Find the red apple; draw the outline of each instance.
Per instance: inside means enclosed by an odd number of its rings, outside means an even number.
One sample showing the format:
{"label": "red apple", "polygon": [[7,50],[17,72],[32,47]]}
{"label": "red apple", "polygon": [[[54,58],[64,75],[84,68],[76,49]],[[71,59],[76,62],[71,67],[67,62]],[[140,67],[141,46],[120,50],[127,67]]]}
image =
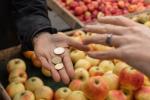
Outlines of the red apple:
{"label": "red apple", "polygon": [[124,8],[125,6],[125,1],[121,0],[119,0],[118,3],[118,7],[120,8]]}
{"label": "red apple", "polygon": [[82,0],[86,3],[89,3],[93,0]]}
{"label": "red apple", "polygon": [[127,100],[126,96],[125,95],[122,91],[118,90],[113,90],[109,91],[109,93],[107,97],[107,100]]}
{"label": "red apple", "polygon": [[124,68],[120,73],[119,79],[120,83],[121,86],[124,87],[125,87],[132,90],[136,90],[140,88],[141,88],[141,87],[144,83],[144,74],[143,74],[140,72],[132,68]]}
{"label": "red apple", "polygon": [[131,13],[136,11],[138,7],[136,6],[138,5],[129,5],[128,7],[128,11]]}
{"label": "red apple", "polygon": [[136,100],[150,100],[150,87],[146,86],[144,86],[136,92],[135,95]]}
{"label": "red apple", "polygon": [[83,14],[84,13],[84,9],[83,11],[82,7],[79,6],[75,8],[75,15],[79,15],[78,16]]}
{"label": "red apple", "polygon": [[134,92],[133,90],[128,89],[124,87],[120,87],[120,90],[125,94],[127,99],[125,100],[133,100]]}
{"label": "red apple", "polygon": [[72,83],[69,84],[69,88],[73,91],[77,90],[81,90],[82,89],[83,81],[78,79],[76,79],[70,82]]}
{"label": "red apple", "polygon": [[88,99],[93,100],[104,100],[107,96],[109,90],[108,85],[101,77],[102,76],[94,76],[96,77],[92,77],[84,83],[83,87],[83,91],[88,98]]}

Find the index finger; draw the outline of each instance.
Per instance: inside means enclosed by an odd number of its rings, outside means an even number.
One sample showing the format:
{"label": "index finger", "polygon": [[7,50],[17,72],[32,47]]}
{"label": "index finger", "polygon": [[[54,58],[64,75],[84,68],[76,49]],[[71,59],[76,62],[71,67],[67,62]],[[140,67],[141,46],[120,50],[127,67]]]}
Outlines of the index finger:
{"label": "index finger", "polygon": [[71,46],[77,49],[84,51],[88,51],[89,50],[88,46],[84,45],[80,42],[74,40],[69,37],[68,37],[67,41],[69,46]]}
{"label": "index finger", "polygon": [[127,30],[127,28],[125,27],[113,25],[108,24],[105,24],[101,25],[88,25],[84,27],[84,30],[88,32],[99,33],[103,34],[106,33],[111,33],[117,35],[123,35]]}
{"label": "index finger", "polygon": [[123,26],[128,26],[126,27],[130,26],[134,26],[141,25],[128,18],[121,16],[107,16],[105,17],[98,17],[98,21],[101,23],[109,24]]}

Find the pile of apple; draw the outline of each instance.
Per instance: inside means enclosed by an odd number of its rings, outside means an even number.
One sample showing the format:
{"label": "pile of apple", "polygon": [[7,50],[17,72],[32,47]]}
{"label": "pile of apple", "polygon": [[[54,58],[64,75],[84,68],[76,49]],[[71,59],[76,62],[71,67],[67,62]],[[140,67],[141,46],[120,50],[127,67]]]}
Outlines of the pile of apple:
{"label": "pile of apple", "polygon": [[[74,65],[75,71],[75,76],[74,78],[67,87],[62,87],[55,91],[54,94],[51,91],[50,93],[53,98],[54,99],[43,99],[46,100],[150,100],[150,82],[149,77],[148,77],[142,73],[125,63],[119,60],[113,59],[115,60],[105,60],[95,59],[90,57],[84,52],[71,47],[70,48],[70,56]],[[75,40],[83,42],[82,41],[82,39],[89,36],[94,35],[94,33],[86,33],[82,31],[78,30],[79,31],[74,32],[71,38]],[[91,51],[104,51],[112,49],[112,47],[96,44],[90,44],[89,47]],[[24,53],[25,57],[31,59],[34,65],[38,66],[34,63],[35,61],[32,56],[35,55],[33,51],[28,51]],[[40,84],[42,82],[40,82],[36,84]],[[45,94],[40,94],[43,95]],[[30,100],[32,99],[27,99]]]}
{"label": "pile of apple", "polygon": [[150,7],[150,5],[144,2],[144,0],[59,0],[60,4],[64,6],[67,9],[81,21],[86,22],[90,22],[94,21],[97,17],[98,15],[102,16],[106,15],[104,16],[117,15],[122,15],[135,12],[140,11],[146,10],[145,9]]}
{"label": "pile of apple", "polygon": [[136,15],[130,18],[133,20],[139,23],[143,24],[148,27],[150,28],[150,13],[143,13]]}
{"label": "pile of apple", "polygon": [[8,94],[11,98],[13,100],[52,100],[53,96],[53,90],[49,87],[44,85],[43,81],[40,78],[36,77],[35,76],[28,79],[26,71],[26,66],[25,62],[22,59],[16,58],[14,59],[13,59],[8,62],[7,69],[9,73],[9,84],[6,88],[6,90]]}
{"label": "pile of apple", "polygon": [[41,71],[43,75],[47,77],[51,77],[51,72],[45,68],[43,67],[42,66],[42,65],[40,61],[36,55],[35,55],[34,51],[27,51],[23,53],[24,56],[32,61],[33,66],[37,68],[41,68]]}

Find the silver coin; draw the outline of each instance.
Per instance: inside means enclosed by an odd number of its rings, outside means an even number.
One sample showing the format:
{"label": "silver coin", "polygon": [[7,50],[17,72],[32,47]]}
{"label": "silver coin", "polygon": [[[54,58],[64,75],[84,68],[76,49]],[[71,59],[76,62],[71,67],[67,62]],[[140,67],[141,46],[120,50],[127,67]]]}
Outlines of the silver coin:
{"label": "silver coin", "polygon": [[65,48],[61,47],[58,47],[54,49],[54,53],[58,55],[63,54],[65,52]]}
{"label": "silver coin", "polygon": [[62,62],[62,58],[58,56],[56,56],[52,58],[52,63],[54,64],[58,64]]}
{"label": "silver coin", "polygon": [[60,69],[64,68],[64,67],[63,63],[58,63],[60,64],[56,64],[55,67],[56,70],[60,70]]}

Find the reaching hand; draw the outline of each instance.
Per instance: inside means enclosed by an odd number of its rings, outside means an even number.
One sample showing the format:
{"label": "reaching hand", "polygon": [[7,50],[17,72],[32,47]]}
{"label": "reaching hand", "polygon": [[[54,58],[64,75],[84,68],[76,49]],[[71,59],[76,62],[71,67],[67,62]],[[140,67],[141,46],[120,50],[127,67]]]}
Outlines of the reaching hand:
{"label": "reaching hand", "polygon": [[[132,66],[135,67],[140,70],[149,75],[150,75],[150,29],[147,27],[141,24],[139,24],[127,18],[120,16],[111,17],[107,16],[109,17],[103,17],[99,18],[99,20],[100,24],[96,25],[89,25],[85,27],[85,30],[89,32],[93,32],[98,34],[97,35],[90,37],[87,38],[83,40],[83,43],[86,44],[94,43],[108,45],[112,44],[111,45],[116,47],[116,49],[108,50],[110,51],[100,52],[88,52],[89,56],[96,58],[103,59],[112,59],[116,58],[122,60],[126,62]],[[112,35],[110,38],[110,34],[112,34]],[[109,42],[108,44],[108,40],[109,38]]]}

